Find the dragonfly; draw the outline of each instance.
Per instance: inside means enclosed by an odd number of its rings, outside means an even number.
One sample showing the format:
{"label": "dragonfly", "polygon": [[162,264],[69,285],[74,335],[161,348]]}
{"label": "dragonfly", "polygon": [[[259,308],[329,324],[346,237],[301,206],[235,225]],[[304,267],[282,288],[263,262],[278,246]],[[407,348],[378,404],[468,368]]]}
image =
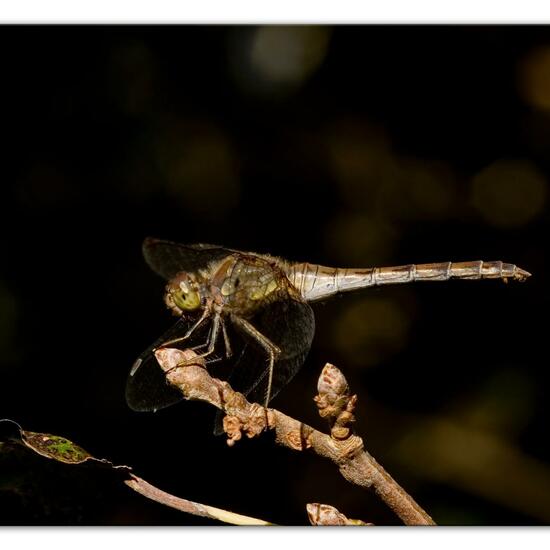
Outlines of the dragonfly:
{"label": "dragonfly", "polygon": [[171,347],[193,349],[209,368],[216,363],[221,364],[231,386],[255,402],[263,402],[265,407],[296,374],[304,363],[312,342],[315,330],[314,314],[310,304],[342,293],[370,287],[419,281],[446,281],[450,279],[496,279],[525,281],[531,274],[513,264],[494,261],[445,262],[359,269],[327,267],[310,263],[292,262],[269,255],[235,250],[214,245],[202,244],[187,245],[148,237],[143,244],[143,254],[148,266],[167,281],[164,297],[165,304],[178,318],[175,324],[138,357],[131,369],[126,386],[126,399],[130,408],[137,411],[155,411],[169,406],[183,399],[181,392],[168,384],[154,354],[157,349]]}

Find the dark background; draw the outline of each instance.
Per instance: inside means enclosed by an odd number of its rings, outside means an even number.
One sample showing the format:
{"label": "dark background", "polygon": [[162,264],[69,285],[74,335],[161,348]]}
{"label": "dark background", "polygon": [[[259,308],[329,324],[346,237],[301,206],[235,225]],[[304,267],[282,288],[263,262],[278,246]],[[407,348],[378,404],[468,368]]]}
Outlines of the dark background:
{"label": "dark background", "polygon": [[[129,411],[124,400],[125,379],[134,358],[174,321],[162,303],[163,281],[150,272],[141,256],[141,240],[154,236],[187,243],[208,242],[327,265],[363,267],[454,260],[501,260],[516,263],[534,274],[526,284],[504,284],[499,281],[459,281],[371,289],[316,306],[317,334],[306,365],[273,405],[322,429],[313,401],[319,371],[326,360],[338,364],[359,396],[357,427],[369,450],[439,523],[478,525],[547,524],[550,520],[548,429],[546,242],[550,139],[550,30],[546,27],[36,27],[0,28],[1,187],[0,192],[0,417],[13,418],[26,429],[64,435],[98,456],[129,465],[150,482],[179,496],[282,524],[306,524],[306,502],[331,503],[349,516],[380,524],[400,523],[376,497],[346,483],[329,461],[275,447],[269,435],[231,447],[212,435],[213,410],[198,403],[184,403],[151,415]],[[23,468],[16,474],[6,469],[0,478],[0,505],[4,524],[210,524],[109,486],[65,483],[60,473],[29,484]]]}

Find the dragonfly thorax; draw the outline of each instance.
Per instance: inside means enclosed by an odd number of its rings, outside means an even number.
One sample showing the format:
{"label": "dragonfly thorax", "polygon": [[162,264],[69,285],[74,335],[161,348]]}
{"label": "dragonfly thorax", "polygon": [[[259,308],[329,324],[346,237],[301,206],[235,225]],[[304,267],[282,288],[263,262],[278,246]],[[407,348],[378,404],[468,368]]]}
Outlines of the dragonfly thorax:
{"label": "dragonfly thorax", "polygon": [[281,270],[271,263],[261,258],[236,255],[227,259],[212,270],[209,293],[214,297],[214,303],[221,306],[226,310],[240,315],[244,317],[249,317],[266,305],[276,293],[277,290],[285,287],[285,277]]}

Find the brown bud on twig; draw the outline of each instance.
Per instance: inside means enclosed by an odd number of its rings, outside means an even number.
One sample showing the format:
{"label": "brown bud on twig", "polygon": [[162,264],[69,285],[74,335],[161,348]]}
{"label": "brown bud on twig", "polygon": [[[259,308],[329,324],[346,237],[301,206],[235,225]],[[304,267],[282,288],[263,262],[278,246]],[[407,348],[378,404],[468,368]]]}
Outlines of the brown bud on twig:
{"label": "brown bud on twig", "polygon": [[360,520],[349,519],[334,507],[329,505],[317,503],[309,503],[306,507],[310,523],[316,526],[348,526],[353,525],[372,526],[372,523],[366,523]]}
{"label": "brown bud on twig", "polygon": [[327,419],[331,428],[331,436],[337,440],[343,440],[348,438],[352,434],[351,423],[355,421],[354,412],[357,399],[356,395],[349,396],[349,386],[343,374],[338,368],[328,362],[323,369],[318,381],[318,394],[314,399],[318,407],[320,416]]}
{"label": "brown bud on twig", "polygon": [[269,411],[257,404],[254,403],[246,407],[246,415],[238,414],[229,414],[224,417],[223,422],[224,431],[228,437],[227,444],[232,447],[235,442],[240,440],[244,433],[248,438],[252,438],[261,434],[264,429],[269,426]]}

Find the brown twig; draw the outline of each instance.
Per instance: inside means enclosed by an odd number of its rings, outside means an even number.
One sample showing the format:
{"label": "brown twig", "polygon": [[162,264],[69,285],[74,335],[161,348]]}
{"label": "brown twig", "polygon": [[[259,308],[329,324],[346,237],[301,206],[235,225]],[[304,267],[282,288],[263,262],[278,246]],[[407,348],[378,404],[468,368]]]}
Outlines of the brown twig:
{"label": "brown twig", "polygon": [[164,348],[156,351],[157,359],[169,382],[183,392],[186,399],[205,401],[225,412],[224,429],[228,437],[228,444],[232,445],[244,435],[250,438],[258,435],[267,428],[274,431],[277,443],[298,451],[310,449],[319,455],[330,459],[336,464],[344,478],[354,484],[367,489],[372,489],[394,512],[407,525],[436,525],[431,518],[364,448],[362,439],[354,434],[348,426],[352,421],[356,396],[348,396],[347,383],[338,369],[328,364],[322,372],[319,383],[319,394],[316,400],[321,412],[332,424],[331,435],[325,434],[274,409],[265,409],[260,405],[248,402],[243,395],[233,390],[228,383],[211,377],[202,363],[193,351]]}
{"label": "brown twig", "polygon": [[143,479],[131,473],[129,477],[124,483],[135,491],[150,499],[183,512],[220,521],[234,525],[246,525],[267,526],[272,524],[263,520],[242,515],[206,505],[180,498],[165,492],[150,484]]}
{"label": "brown twig", "polygon": [[180,498],[159,489],[133,473],[130,466],[113,464],[110,460],[95,457],[78,445],[62,436],[25,430],[16,422],[8,419],[0,419],[0,452],[5,446],[8,450],[14,445],[21,445],[26,449],[48,460],[52,460],[65,465],[76,466],[86,464],[92,467],[110,469],[118,474],[116,478],[138,493],[152,500],[186,513],[204,517],[235,525],[259,525],[264,526],[273,524],[256,518],[245,516],[221,509]]}

